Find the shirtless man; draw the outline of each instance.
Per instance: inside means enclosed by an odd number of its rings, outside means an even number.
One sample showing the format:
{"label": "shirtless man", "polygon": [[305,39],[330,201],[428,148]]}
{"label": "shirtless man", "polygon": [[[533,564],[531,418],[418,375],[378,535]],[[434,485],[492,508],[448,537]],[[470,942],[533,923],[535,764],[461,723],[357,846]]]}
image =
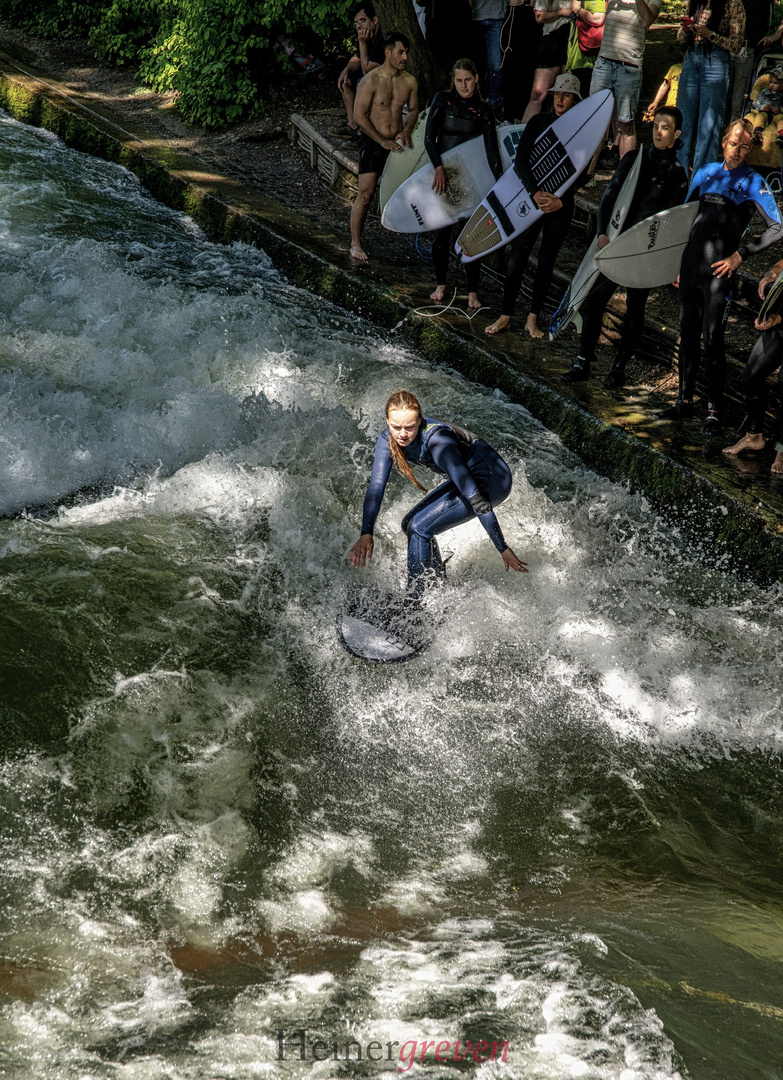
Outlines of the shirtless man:
{"label": "shirtless man", "polygon": [[382,65],[384,58],[383,39],[378,18],[372,3],[368,1],[360,4],[353,9],[354,19],[358,40],[358,51],[348,62],[339,75],[337,85],[342,95],[346,110],[348,128],[358,137],[359,133],[354,116],[355,95],[359,80],[370,71]]}
{"label": "shirtless man", "polygon": [[[350,255],[354,260],[367,261],[368,257],[361,244],[361,236],[370,203],[389,153],[402,151],[404,147],[411,147],[411,135],[419,113],[417,80],[407,72],[409,41],[403,33],[391,32],[384,39],[384,65],[370,71],[359,83],[354,108],[354,117],[361,131],[359,161],[358,191],[350,215],[351,238]],[[406,104],[408,109],[407,120],[403,127],[402,112]]]}

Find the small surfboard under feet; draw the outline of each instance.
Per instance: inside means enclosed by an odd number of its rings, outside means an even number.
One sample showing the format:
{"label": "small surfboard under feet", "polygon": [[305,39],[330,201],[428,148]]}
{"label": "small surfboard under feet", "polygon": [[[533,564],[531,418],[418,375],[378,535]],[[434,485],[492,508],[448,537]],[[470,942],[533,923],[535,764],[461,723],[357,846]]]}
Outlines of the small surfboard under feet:
{"label": "small surfboard under feet", "polygon": [[432,624],[420,607],[398,592],[372,586],[349,595],[337,616],[336,623],[338,638],[349,653],[364,660],[377,663],[398,663],[410,660],[421,653],[432,642]]}

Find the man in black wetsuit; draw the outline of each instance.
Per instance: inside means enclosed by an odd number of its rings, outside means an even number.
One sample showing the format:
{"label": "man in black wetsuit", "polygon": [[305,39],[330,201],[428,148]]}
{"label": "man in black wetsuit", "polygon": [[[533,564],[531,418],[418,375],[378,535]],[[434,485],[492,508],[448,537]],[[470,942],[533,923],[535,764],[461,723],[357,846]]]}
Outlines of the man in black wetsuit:
{"label": "man in black wetsuit", "polygon": [[[775,455],[770,470],[774,476],[783,475],[783,366],[783,321],[780,314],[773,314],[762,321],[757,318],[754,326],[761,332],[750,354],[743,376],[743,389],[747,412],[748,424],[747,431],[737,443],[722,450],[725,455],[735,456],[747,451],[762,451],[765,447],[764,424],[768,394],[767,379],[775,370],[780,369],[775,390]],[[783,269],[783,260],[779,260],[761,279],[758,288],[759,297],[764,300],[765,292],[778,277]]]}
{"label": "man in black wetsuit", "polygon": [[[638,156],[642,155],[639,175],[631,203],[620,233],[648,217],[682,202],[688,187],[687,174],[675,156],[682,122],[680,110],[672,106],[660,106],[655,113],[653,123],[653,145],[646,149],[638,148],[628,152],[622,159],[604,193],[597,214],[598,248],[603,249],[609,242],[608,231],[618,196]],[[582,326],[578,356],[571,369],[560,377],[565,383],[588,380],[602,326],[603,315],[617,285],[601,274],[581,308]],[[645,307],[650,290],[629,288],[627,292],[626,315],[619,349],[612,368],[604,382],[604,387],[610,389],[622,386],[627,363],[631,358],[643,332]]]}
{"label": "man in black wetsuit", "polygon": [[[783,237],[783,226],[775,199],[761,176],[743,163],[752,144],[753,128],[749,120],[735,120],[726,129],[722,143],[724,160],[704,166],[693,177],[687,200],[699,199],[699,207],[683,257],[679,282],[680,299],[679,393],[675,404],[660,414],[662,418],[679,420],[693,415],[693,398],[701,357],[700,343],[703,336],[708,402],[704,434],[718,434],[721,426],[721,411],[726,372],[725,327],[732,295],[732,275],[746,257],[762,251]],[[767,228],[760,237],[741,245],[741,239],[755,211],[762,216]]]}

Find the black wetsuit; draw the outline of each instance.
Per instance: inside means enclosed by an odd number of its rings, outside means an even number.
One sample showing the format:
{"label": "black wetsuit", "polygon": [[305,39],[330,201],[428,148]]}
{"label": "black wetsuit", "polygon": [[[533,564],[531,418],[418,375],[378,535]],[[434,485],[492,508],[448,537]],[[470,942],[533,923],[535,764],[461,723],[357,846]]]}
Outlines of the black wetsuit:
{"label": "black wetsuit", "polygon": [[749,356],[743,376],[742,384],[748,415],[748,434],[763,433],[768,394],[767,379],[776,369],[780,368],[775,388],[775,412],[776,429],[772,436],[776,441],[776,449],[781,452],[781,439],[783,439],[783,366],[783,324],[779,324],[771,329],[761,333]]}
{"label": "black wetsuit", "polygon": [[[559,197],[563,205],[557,210],[544,214],[512,241],[503,292],[502,314],[509,317],[513,315],[529,256],[538,237],[542,233],[538,259],[538,267],[533,283],[530,313],[539,316],[551,285],[556,258],[564,241],[573,217],[576,190],[586,179],[586,171]],[[530,169],[528,162],[534,144],[557,118],[551,110],[533,116],[526,125],[517,147],[514,169],[531,197],[540,189]]]}
{"label": "black wetsuit", "polygon": [[[774,197],[761,176],[745,164],[730,170],[716,162],[701,168],[693,178],[687,199],[699,201],[699,209],[683,256],[680,278],[680,338],[679,357],[680,399],[692,402],[700,361],[700,340],[703,334],[706,366],[706,382],[709,407],[716,411],[720,409],[726,375],[725,330],[733,285],[731,277],[715,277],[712,264],[738,252],[743,259],[763,250],[783,237],[783,225]],[[739,243],[755,210],[760,213],[767,227],[760,237],[743,245]]]}
{"label": "black wetsuit", "polygon": [[[511,490],[512,478],[507,464],[493,448],[469,431],[442,421],[425,418],[417,436],[403,451],[406,460],[445,475],[448,479],[426,495],[403,519],[402,528],[409,538],[408,557],[409,582],[413,582],[429,570],[437,573],[443,571],[435,535],[477,516],[497,550],[502,553],[507,547],[493,508],[506,499]],[[388,428],[377,439],[372,472],[364,502],[361,533],[372,535],[392,466]]]}
{"label": "black wetsuit", "polygon": [[[677,159],[675,148],[660,151],[651,145],[647,150],[635,149],[625,154],[605,190],[597,213],[597,235],[607,234],[617,199],[638,155],[643,154],[642,161],[634,195],[620,233],[652,215],[681,203],[685,196],[688,185],[687,173]],[[594,351],[601,333],[603,316],[610,299],[618,286],[601,274],[580,310],[583,320],[580,341],[580,358],[588,364],[594,359]],[[643,332],[645,307],[650,289],[628,289],[627,292],[626,313],[615,368],[623,368],[637,346]]]}
{"label": "black wetsuit", "polygon": [[[425,134],[424,146],[434,167],[442,166],[442,154],[470,139],[483,135],[486,157],[496,180],[503,174],[493,109],[475,93],[470,99],[464,99],[453,89],[436,95],[429,110]],[[445,227],[432,233],[432,253],[437,285],[446,285],[449,256],[453,248],[452,237],[455,230],[461,231],[465,221],[460,221],[457,225]],[[480,271],[480,260],[465,264],[468,289],[472,292],[477,290]]]}

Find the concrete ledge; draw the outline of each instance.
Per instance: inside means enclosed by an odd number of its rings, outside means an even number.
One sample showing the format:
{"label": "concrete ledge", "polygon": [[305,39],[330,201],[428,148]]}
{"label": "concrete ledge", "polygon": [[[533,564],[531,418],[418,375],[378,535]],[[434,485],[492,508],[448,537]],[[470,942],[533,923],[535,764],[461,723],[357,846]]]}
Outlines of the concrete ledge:
{"label": "concrete ledge", "polygon": [[515,359],[487,341],[478,346],[467,331],[442,321],[411,318],[412,307],[402,287],[396,288],[369,274],[338,266],[333,240],[314,234],[312,222],[171,149],[164,141],[124,128],[105,111],[0,53],[0,106],[18,120],[53,131],[69,146],[126,166],[162,203],[190,214],[209,237],[218,242],[242,241],[260,246],[292,282],[362,316],[394,334],[428,360],[446,365],[483,385],[499,389],[528,410],[554,432],[594,470],[643,492],[666,518],[681,528],[695,558],[767,585],[780,579],[783,562],[783,532],[778,495],[760,502],[756,495],[702,472],[697,458],[693,464],[665,450],[653,426],[640,425],[633,435],[622,428],[623,419],[607,406],[589,410],[542,379],[519,371]]}

